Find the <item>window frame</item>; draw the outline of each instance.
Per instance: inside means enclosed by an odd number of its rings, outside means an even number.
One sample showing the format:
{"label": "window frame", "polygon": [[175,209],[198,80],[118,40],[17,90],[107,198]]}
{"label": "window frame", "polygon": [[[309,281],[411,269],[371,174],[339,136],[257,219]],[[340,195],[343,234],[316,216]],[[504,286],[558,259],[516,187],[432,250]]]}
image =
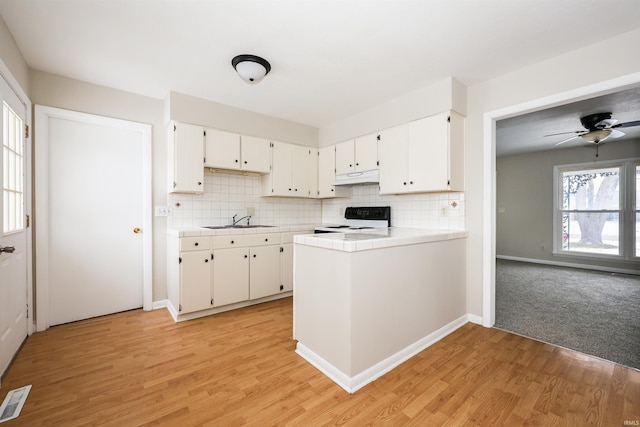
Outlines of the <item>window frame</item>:
{"label": "window frame", "polygon": [[[640,258],[636,253],[636,241],[635,237],[637,224],[635,219],[636,211],[636,169],[640,164],[640,158],[559,165],[554,165],[553,178],[554,189],[553,194],[553,256],[574,257],[584,259],[600,259],[610,261],[628,261],[637,262]],[[572,251],[563,249],[561,232],[563,233],[562,220],[565,210],[563,204],[563,174],[569,172],[598,169],[615,168],[619,168],[619,202],[620,206],[618,222],[619,246],[619,254],[601,254],[589,252]]]}
{"label": "window frame", "polygon": [[[0,159],[3,163],[2,172],[0,179],[2,186],[2,208],[0,212],[0,236],[7,236],[25,231],[27,227],[25,216],[26,207],[25,192],[26,178],[25,180],[26,166],[26,145],[24,135],[24,119],[19,116],[8,102],[3,101],[2,106],[2,135]],[[14,171],[14,177],[15,185],[11,187],[5,182],[6,174],[11,172],[11,167],[8,172],[5,169],[13,159],[18,161],[12,164],[20,169]],[[14,211],[10,212],[5,197],[9,193],[20,196],[18,202],[13,206],[20,206]],[[12,136],[16,137],[17,146],[12,148],[7,139]],[[8,127],[7,118],[11,118],[17,121],[17,126]],[[14,227],[10,225],[10,229],[5,229],[7,221],[10,223],[15,222]]]}

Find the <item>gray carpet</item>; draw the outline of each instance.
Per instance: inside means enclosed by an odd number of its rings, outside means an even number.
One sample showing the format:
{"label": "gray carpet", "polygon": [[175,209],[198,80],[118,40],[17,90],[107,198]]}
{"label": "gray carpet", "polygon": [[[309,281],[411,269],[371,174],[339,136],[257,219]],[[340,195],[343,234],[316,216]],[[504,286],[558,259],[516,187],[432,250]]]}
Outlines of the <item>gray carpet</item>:
{"label": "gray carpet", "polygon": [[496,320],[495,327],[615,362],[636,369],[640,369],[640,277],[504,260],[497,260],[496,275]]}

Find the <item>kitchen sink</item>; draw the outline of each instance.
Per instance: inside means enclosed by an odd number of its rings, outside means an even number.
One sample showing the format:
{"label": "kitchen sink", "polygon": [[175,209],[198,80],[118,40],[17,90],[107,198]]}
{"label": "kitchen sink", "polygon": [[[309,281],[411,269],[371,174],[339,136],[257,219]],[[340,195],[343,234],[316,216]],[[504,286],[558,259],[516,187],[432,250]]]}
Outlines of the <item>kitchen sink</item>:
{"label": "kitchen sink", "polygon": [[231,225],[209,226],[204,226],[201,228],[216,229],[237,229],[256,228],[263,228],[274,227],[276,226],[264,225],[243,225],[237,224],[235,225]]}

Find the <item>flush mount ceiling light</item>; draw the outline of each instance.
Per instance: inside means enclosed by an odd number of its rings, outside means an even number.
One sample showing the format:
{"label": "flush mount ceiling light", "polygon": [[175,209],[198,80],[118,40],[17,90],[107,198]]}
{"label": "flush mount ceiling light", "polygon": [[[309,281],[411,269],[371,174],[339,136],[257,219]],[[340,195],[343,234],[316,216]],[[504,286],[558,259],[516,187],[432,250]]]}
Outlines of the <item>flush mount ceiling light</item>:
{"label": "flush mount ceiling light", "polygon": [[269,62],[259,56],[243,54],[245,55],[239,55],[233,58],[231,62],[234,68],[243,80],[250,84],[255,84],[261,81],[265,75],[269,73],[271,69]]}

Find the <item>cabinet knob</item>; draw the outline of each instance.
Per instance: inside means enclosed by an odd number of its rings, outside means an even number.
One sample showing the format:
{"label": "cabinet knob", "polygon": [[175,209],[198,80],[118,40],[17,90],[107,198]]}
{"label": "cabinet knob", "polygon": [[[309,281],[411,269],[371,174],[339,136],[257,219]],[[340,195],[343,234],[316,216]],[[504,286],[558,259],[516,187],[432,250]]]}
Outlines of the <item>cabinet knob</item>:
{"label": "cabinet knob", "polygon": [[356,163],[356,166],[359,166],[359,163]]}
{"label": "cabinet knob", "polygon": [[198,180],[197,185],[201,185],[203,184],[199,181]]}
{"label": "cabinet knob", "polygon": [[405,182],[403,182],[403,185],[407,185],[407,183]]}
{"label": "cabinet knob", "polygon": [[292,191],[292,188],[287,189],[290,191]]}
{"label": "cabinet knob", "polygon": [[349,167],[352,167],[354,165],[350,164],[349,163]]}
{"label": "cabinet knob", "polygon": [[207,259],[203,260],[206,262],[204,263],[208,263],[209,260]]}
{"label": "cabinet knob", "polygon": [[334,192],[334,190],[335,189],[331,188],[331,191]]}
{"label": "cabinet knob", "polygon": [[414,182],[412,181],[410,181],[411,186]]}
{"label": "cabinet knob", "polygon": [[265,238],[265,242],[268,242],[268,238]]}
{"label": "cabinet knob", "polygon": [[195,242],[194,245],[197,246],[200,244],[197,242]]}
{"label": "cabinet knob", "polygon": [[245,253],[244,258],[248,258],[248,254],[247,256]]}
{"label": "cabinet knob", "polygon": [[253,254],[253,258],[256,258],[257,255],[255,254]]}
{"label": "cabinet knob", "polygon": [[283,285],[280,285],[280,289],[281,291],[285,288],[284,287]]}
{"label": "cabinet knob", "polygon": [[232,239],[231,244],[234,244],[234,240],[233,241]]}
{"label": "cabinet knob", "polygon": [[245,164],[247,164],[247,161],[242,162]]}

